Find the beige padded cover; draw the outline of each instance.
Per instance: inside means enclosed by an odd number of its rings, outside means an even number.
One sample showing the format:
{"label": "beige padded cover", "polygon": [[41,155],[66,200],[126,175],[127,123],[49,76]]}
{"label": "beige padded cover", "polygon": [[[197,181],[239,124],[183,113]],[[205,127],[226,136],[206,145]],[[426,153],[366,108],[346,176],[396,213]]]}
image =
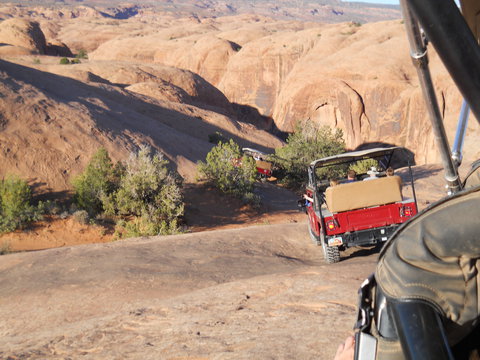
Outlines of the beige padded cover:
{"label": "beige padded cover", "polygon": [[267,170],[271,170],[272,168],[272,164],[269,162],[264,161],[260,160],[256,160],[256,167]]}
{"label": "beige padded cover", "polygon": [[384,177],[372,180],[364,181],[360,181],[343,184],[327,188],[325,192],[325,197],[328,209],[333,213],[386,204],[402,201],[401,184],[401,178],[398,176],[393,176],[389,177]]}

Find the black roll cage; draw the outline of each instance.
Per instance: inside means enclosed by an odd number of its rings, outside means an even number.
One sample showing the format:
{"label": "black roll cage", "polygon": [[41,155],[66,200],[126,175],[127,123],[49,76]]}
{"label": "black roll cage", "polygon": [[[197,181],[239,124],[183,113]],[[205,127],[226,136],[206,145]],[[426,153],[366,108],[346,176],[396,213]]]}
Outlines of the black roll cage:
{"label": "black roll cage", "polygon": [[[466,106],[462,106],[454,147],[451,153],[428,66],[427,45],[431,42],[450,75],[476,118],[480,123],[480,48],[476,38],[464,17],[453,0],[400,0],[411,51],[412,61],[416,67],[438,148],[441,155],[449,196],[463,189],[458,173],[458,167],[461,162],[461,149],[468,116]],[[406,359],[439,360],[454,359],[443,326],[441,315],[428,304],[421,301],[401,301],[389,299],[386,308],[392,320]],[[474,15],[480,10],[479,3],[472,0],[463,0],[462,8],[465,15],[470,17],[469,10],[475,10]]]}
{"label": "black roll cage", "polygon": [[[413,63],[416,67],[435,137],[441,155],[449,195],[462,190],[462,183],[458,174],[458,167],[461,161],[461,149],[467,124],[468,112],[463,105],[458,124],[454,148],[451,153],[444,127],[443,121],[436,97],[428,66],[427,45],[431,42],[456,85],[478,121],[480,121],[480,61],[480,48],[473,33],[459,9],[453,0],[400,0],[411,50],[411,55]],[[464,11],[478,10],[473,0],[464,0]],[[422,31],[427,35],[424,37]]]}

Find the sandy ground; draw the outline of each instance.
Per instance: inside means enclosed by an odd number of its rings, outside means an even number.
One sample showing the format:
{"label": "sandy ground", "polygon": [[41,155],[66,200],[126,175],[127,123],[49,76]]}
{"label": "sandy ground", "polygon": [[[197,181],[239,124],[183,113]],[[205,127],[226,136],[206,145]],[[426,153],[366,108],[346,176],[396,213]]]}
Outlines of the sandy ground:
{"label": "sandy ground", "polygon": [[7,255],[1,258],[0,296],[0,358],[64,359],[71,358],[99,359],[138,358],[158,359],[331,359],[338,344],[351,330],[355,314],[356,294],[354,290],[373,269],[376,255],[360,253],[332,266],[325,265],[317,248],[308,242],[305,223],[292,224],[260,225],[238,229],[213,231],[175,236],[132,239],[106,244],[97,244]]}
{"label": "sandy ground", "polygon": [[[112,242],[72,246],[67,239],[78,238],[74,232],[81,229],[90,242],[100,230],[93,227],[80,228],[68,220],[59,225],[54,221],[32,230],[24,239],[45,233],[61,247],[38,251],[11,253],[0,258],[0,359],[332,359],[338,345],[352,330],[356,315],[357,290],[363,279],[373,272],[378,254],[368,249],[350,249],[337,264],[327,265],[323,262],[322,251],[309,241],[305,215],[296,210],[296,195],[268,184],[261,184],[257,190],[264,200],[263,208],[256,212],[244,208],[233,200],[221,200],[213,190],[199,186],[186,187],[191,200],[187,205],[187,218],[193,231],[214,229],[171,236],[130,239]],[[418,171],[417,192],[420,207],[424,207],[441,195],[441,170],[433,166]],[[54,233],[57,225],[64,232]]]}

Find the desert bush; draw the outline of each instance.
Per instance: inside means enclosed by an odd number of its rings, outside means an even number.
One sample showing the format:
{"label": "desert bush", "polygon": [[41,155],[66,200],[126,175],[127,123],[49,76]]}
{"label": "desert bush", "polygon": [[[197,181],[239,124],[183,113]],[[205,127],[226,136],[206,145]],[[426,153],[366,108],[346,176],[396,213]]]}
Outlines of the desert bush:
{"label": "desert bush", "polygon": [[79,59],[88,59],[88,55],[86,51],[87,50],[81,49],[80,49],[76,55],[76,58]]}
{"label": "desert bush", "polygon": [[114,197],[115,209],[118,214],[126,216],[133,216],[134,220],[127,222],[125,226],[120,226],[125,229],[126,236],[154,235],[175,233],[178,229],[177,220],[184,214],[184,205],[181,190],[181,182],[179,176],[168,170],[166,161],[161,153],[152,153],[152,149],[143,145],[137,153],[131,153],[125,167],[125,171],[120,180],[119,188]]}
{"label": "desert bush", "polygon": [[204,179],[211,183],[223,192],[234,195],[241,198],[246,194],[252,192],[256,177],[256,172],[255,161],[252,157],[243,155],[237,143],[232,140],[225,143],[221,142],[214,147],[207,155],[206,162],[199,161],[198,165],[198,169],[201,179]]}
{"label": "desert bush", "polygon": [[245,204],[248,204],[257,209],[260,208],[261,204],[261,198],[259,195],[252,193],[254,192],[250,192],[243,195],[242,200]]}
{"label": "desert bush", "polygon": [[51,200],[46,200],[48,201],[39,201],[37,205],[38,210],[43,214],[54,215],[55,215],[59,214],[62,210],[62,206],[60,205],[56,202]]}
{"label": "desert bush", "polygon": [[169,222],[163,220],[159,222],[152,221],[152,219],[146,214],[127,221],[123,219],[116,223],[115,229],[114,238],[127,238],[145,236],[151,236],[173,234],[179,233],[181,232],[176,219]]}
{"label": "desert bush", "polygon": [[[307,181],[307,167],[313,160],[345,152],[345,142],[343,138],[343,132],[339,129],[332,130],[329,126],[318,127],[311,121],[298,122],[293,133],[288,136],[286,146],[276,149],[275,154],[276,161],[278,165],[282,170],[282,181],[285,185],[295,188],[302,186]],[[320,178],[335,178],[344,175],[345,169],[340,167],[338,168],[325,168],[320,170],[316,175]]]}
{"label": "desert bush", "polygon": [[10,232],[23,227],[28,223],[34,221],[39,220],[41,216],[40,210],[31,204],[32,196],[31,189],[27,182],[15,176],[9,176],[0,181],[0,233],[6,232]]}
{"label": "desert bush", "polygon": [[80,209],[86,210],[91,217],[104,211],[105,209],[111,207],[111,199],[112,195],[118,188],[122,172],[121,163],[114,166],[105,148],[100,148],[93,156],[83,173],[74,178],[72,182],[74,189],[74,200]]}
{"label": "desert bush", "polygon": [[89,220],[90,218],[88,212],[85,210],[78,210],[73,213],[73,217],[75,221],[81,224],[85,225],[89,224]]}
{"label": "desert bush", "polygon": [[60,59],[59,63],[63,65],[70,64],[70,60],[68,58],[64,57]]}
{"label": "desert bush", "polygon": [[125,164],[119,162],[114,166],[106,150],[102,148],[94,155],[83,173],[73,180],[75,192],[74,199],[80,209],[86,210],[88,216],[86,222],[90,219],[95,222],[94,216],[104,216],[118,217],[116,237],[144,236],[174,233],[178,231],[178,219],[183,216],[184,208],[180,177],[167,169],[167,162],[161,153],[153,153],[150,147],[142,146],[138,152],[132,152]]}
{"label": "desert bush", "polygon": [[11,252],[11,248],[10,243],[9,241],[3,241],[1,245],[0,246],[0,255],[5,255]]}
{"label": "desert bush", "polygon": [[379,167],[378,161],[374,159],[365,159],[355,162],[356,163],[350,165],[349,169],[355,171],[357,175],[358,174],[365,174],[372,167]]}

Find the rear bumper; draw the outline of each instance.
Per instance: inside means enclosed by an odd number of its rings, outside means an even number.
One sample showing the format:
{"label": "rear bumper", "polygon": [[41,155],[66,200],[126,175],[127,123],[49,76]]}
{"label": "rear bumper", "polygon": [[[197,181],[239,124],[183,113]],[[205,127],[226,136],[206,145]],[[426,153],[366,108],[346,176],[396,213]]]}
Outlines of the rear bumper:
{"label": "rear bumper", "polygon": [[339,238],[341,238],[342,244],[341,246],[345,247],[349,247],[367,245],[375,245],[380,244],[384,242],[390,238],[390,237],[401,224],[395,224],[387,226],[371,229],[357,231],[353,232],[349,232],[333,236],[326,236],[327,243],[338,243]]}

